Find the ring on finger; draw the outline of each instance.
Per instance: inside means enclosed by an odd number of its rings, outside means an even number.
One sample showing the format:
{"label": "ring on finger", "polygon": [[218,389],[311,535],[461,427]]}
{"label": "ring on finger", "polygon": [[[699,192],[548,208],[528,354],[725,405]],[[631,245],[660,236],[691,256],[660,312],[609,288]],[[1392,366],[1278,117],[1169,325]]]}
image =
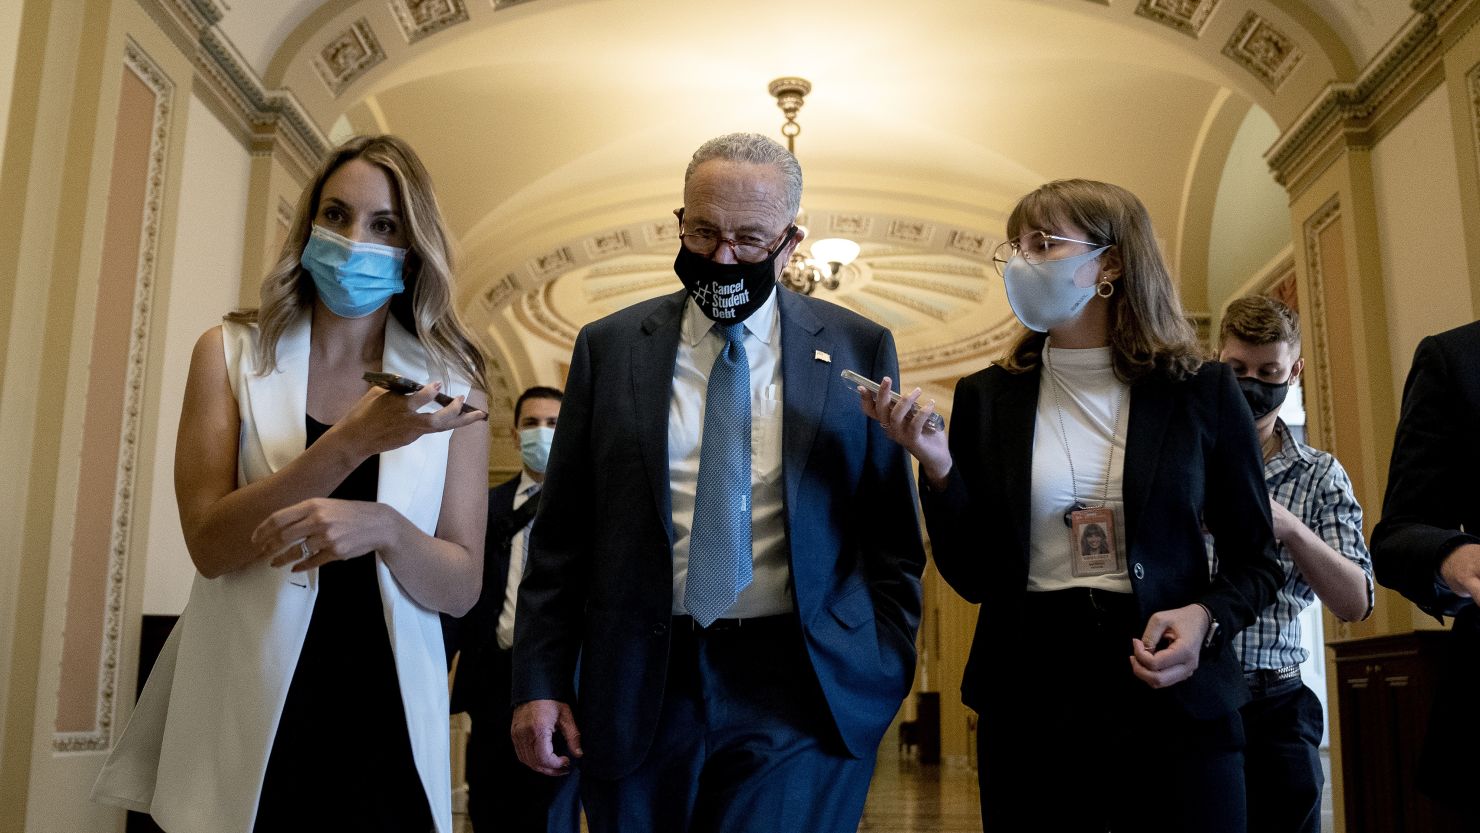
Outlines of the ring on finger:
{"label": "ring on finger", "polygon": [[307,544],[307,540],[305,537],[300,543],[300,551],[302,555],[302,558],[306,559],[312,556],[312,552]]}

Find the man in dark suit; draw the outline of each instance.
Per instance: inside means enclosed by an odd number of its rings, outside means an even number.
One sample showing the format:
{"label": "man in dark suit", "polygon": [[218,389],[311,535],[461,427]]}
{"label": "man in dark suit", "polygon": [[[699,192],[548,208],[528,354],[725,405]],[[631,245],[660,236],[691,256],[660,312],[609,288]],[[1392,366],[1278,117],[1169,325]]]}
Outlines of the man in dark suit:
{"label": "man in dark suit", "polygon": [[578,788],[574,778],[556,778],[536,773],[519,763],[508,732],[511,716],[511,664],[517,596],[527,557],[529,529],[538,506],[551,443],[560,414],[562,391],[539,386],[526,389],[516,401],[511,438],[521,451],[522,473],[490,490],[482,597],[463,620],[444,620],[449,650],[460,653],[451,696],[452,713],[469,712],[473,725],[467,749],[467,777],[469,788],[469,813],[475,831],[522,833],[576,833],[579,828]]}
{"label": "man in dark suit", "polygon": [[802,176],[794,157],[769,138],[735,133],[703,144],[686,171],[676,272],[685,290],[636,305],[586,326],[578,336],[516,624],[513,733],[521,759],[540,772],[562,773],[578,761],[591,831],[855,831],[878,744],[912,682],[924,558],[916,520],[912,479],[905,452],[859,413],[853,388],[838,378],[844,368],[877,378],[898,373],[889,331],[833,304],[775,288],[776,279],[804,233],[795,226]]}
{"label": "man in dark suit", "polygon": [[1474,704],[1480,700],[1480,610],[1474,602],[1480,595],[1480,439],[1474,427],[1480,419],[1480,321],[1421,340],[1406,381],[1382,515],[1371,539],[1377,581],[1400,592],[1435,617],[1453,616],[1450,659],[1436,696],[1418,776],[1419,786],[1428,794],[1467,813],[1477,823],[1473,796],[1480,770],[1480,729],[1474,721]]}

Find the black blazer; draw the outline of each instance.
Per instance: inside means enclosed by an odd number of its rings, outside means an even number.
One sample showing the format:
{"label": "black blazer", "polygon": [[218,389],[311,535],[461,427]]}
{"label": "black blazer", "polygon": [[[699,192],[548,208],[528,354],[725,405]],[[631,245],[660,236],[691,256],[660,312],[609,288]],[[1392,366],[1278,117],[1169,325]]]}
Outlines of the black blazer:
{"label": "black blazer", "polygon": [[1418,779],[1428,793],[1467,807],[1473,804],[1474,784],[1480,776],[1480,728],[1473,720],[1473,706],[1480,697],[1480,606],[1452,595],[1441,597],[1436,591],[1439,564],[1460,544],[1480,542],[1480,431],[1480,321],[1421,340],[1405,385],[1400,419],[1397,427],[1381,521],[1374,530],[1371,546],[1376,578],[1382,584],[1396,590],[1436,617],[1454,614],[1450,659],[1437,693]]}
{"label": "black blazer", "polygon": [[[1123,479],[1128,570],[1142,621],[1153,613],[1199,602],[1207,606],[1221,627],[1191,678],[1166,690],[1189,716],[1204,718],[1226,713],[1249,699],[1238,660],[1229,645],[1229,636],[1247,626],[1272,599],[1283,575],[1276,559],[1270,511],[1258,441],[1252,418],[1228,367],[1211,362],[1180,383],[1155,375],[1132,384]],[[922,490],[922,501],[936,565],[947,582],[966,599],[982,607],[962,686],[964,703],[980,712],[992,706],[994,687],[1006,684],[996,676],[993,636],[1021,629],[1029,563],[1031,461],[1040,372],[1012,374],[994,365],[961,380],[956,387],[949,441],[954,463],[945,491]],[[1213,533],[1220,572],[1210,579],[1203,526]]]}
{"label": "black blazer", "polygon": [[509,704],[507,681],[500,686],[494,676],[507,677],[507,671],[500,675],[493,654],[499,651],[496,636],[497,622],[502,610],[508,577],[512,536],[517,530],[505,530],[506,520],[512,513],[522,473],[489,490],[482,591],[479,599],[468,613],[457,619],[443,615],[443,628],[449,659],[455,653],[461,653],[454,679],[450,704],[451,713],[471,712],[474,716],[490,707],[507,710]]}
{"label": "black blazer", "polygon": [[[667,431],[685,292],[679,292],[628,308],[584,327],[577,339],[519,601],[514,654],[514,703],[546,698],[573,704],[584,746],[583,770],[601,778],[620,778],[642,763],[656,730],[667,673],[672,611],[672,533]],[[894,344],[888,330],[836,305],[778,289],[782,377],[782,475],[793,600],[800,624],[796,643],[776,650],[805,650],[841,742],[854,756],[872,755],[913,681],[924,556],[907,453],[861,413],[856,392],[839,378],[840,370],[852,369],[874,378],[898,375]]]}

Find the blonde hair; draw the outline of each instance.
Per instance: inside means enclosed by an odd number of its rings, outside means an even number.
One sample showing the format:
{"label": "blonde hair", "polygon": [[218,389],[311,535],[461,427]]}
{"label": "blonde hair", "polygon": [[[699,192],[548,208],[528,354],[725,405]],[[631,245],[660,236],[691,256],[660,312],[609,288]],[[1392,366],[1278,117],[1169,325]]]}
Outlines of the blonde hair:
{"label": "blonde hair", "polygon": [[235,311],[226,320],[257,323],[260,331],[256,360],[258,372],[265,375],[276,367],[276,347],[284,331],[301,312],[311,308],[317,293],[312,278],[299,262],[310,235],[325,181],[343,165],[354,159],[363,159],[387,172],[395,184],[410,246],[403,271],[407,290],[392,296],[389,310],[399,323],[416,336],[441,369],[459,372],[476,388],[486,389],[484,360],[456,313],[453,303],[453,272],[451,244],[427,171],[413,150],[399,137],[385,135],[353,137],[326,156],[299,200],[295,215],[277,262],[261,284],[259,309]]}
{"label": "blonde hair", "polygon": [[[1117,247],[1123,270],[1110,299],[1110,342],[1113,368],[1120,379],[1129,383],[1155,372],[1175,380],[1187,377],[1200,367],[1204,358],[1194,330],[1183,313],[1172,279],[1155,239],[1149,214],[1137,196],[1119,186],[1090,180],[1074,179],[1049,182],[1019,200],[1006,222],[1008,239],[1015,239],[1026,230],[1039,229],[1050,231],[1071,224],[1086,232],[1088,243]],[[1025,330],[999,364],[1012,373],[1024,372],[1038,368],[1046,334]]]}

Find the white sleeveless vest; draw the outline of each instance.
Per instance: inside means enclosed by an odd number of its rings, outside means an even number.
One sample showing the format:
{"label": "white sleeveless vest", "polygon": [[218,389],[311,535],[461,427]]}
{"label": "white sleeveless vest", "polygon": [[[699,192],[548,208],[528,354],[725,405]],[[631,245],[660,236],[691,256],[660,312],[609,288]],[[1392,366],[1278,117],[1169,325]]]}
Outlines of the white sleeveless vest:
{"label": "white sleeveless vest", "polygon": [[[196,575],[187,607],[166,642],[125,730],[104,766],[92,793],[95,800],[149,813],[170,833],[251,833],[270,751],[318,591],[318,570],[295,574],[262,561],[212,580]],[[379,556],[375,557],[378,582],[414,759],[438,833],[452,832],[447,671],[439,615],[411,600]],[[256,325],[223,324],[226,361],[241,420],[238,460],[238,485],[254,482],[286,465],[304,450],[310,323],[305,313],[279,339],[277,370],[265,376],[255,374]],[[438,432],[380,455],[377,500],[394,508],[428,535],[435,534],[443,495],[450,432]],[[467,394],[469,383],[445,370],[434,371],[421,344],[390,316],[386,324],[383,370],[418,380],[444,379],[448,395]]]}

